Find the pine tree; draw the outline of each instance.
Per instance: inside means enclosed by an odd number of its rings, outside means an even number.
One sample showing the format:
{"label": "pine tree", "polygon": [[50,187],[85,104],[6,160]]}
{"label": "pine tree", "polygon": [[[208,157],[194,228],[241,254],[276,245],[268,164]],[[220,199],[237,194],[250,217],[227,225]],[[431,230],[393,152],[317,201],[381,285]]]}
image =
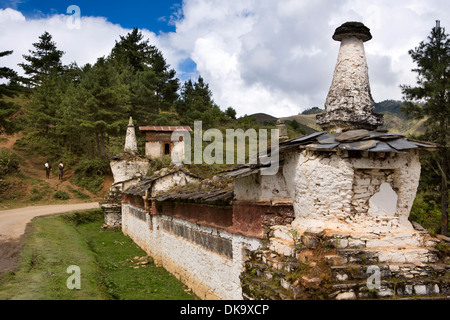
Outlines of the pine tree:
{"label": "pine tree", "polygon": [[130,33],[125,36],[120,36],[120,41],[116,41],[115,45],[111,52],[109,59],[115,63],[116,67],[121,68],[124,66],[130,66],[134,73],[144,70],[146,66],[148,66],[151,56],[151,52],[153,48],[148,44],[148,40],[143,40],[144,36],[142,34],[136,27]]}
{"label": "pine tree", "polygon": [[121,36],[119,41],[117,41],[108,58],[118,71],[126,74],[131,85],[130,89],[133,96],[132,98],[133,110],[139,109],[142,117],[148,119],[154,117],[155,113],[169,110],[174,104],[178,97],[179,81],[176,77],[176,72],[167,63],[160,50],[154,46],[149,44],[149,40],[145,40],[141,32],[136,27],[132,31],[125,36]]}
{"label": "pine tree", "polygon": [[412,70],[418,74],[417,87],[405,86],[401,86],[405,101],[403,111],[408,115],[416,119],[428,118],[425,123],[426,131],[426,136],[429,140],[437,143],[440,147],[435,160],[440,173],[441,179],[440,194],[441,192],[441,234],[447,234],[448,230],[448,188],[450,173],[450,152],[449,148],[450,130],[450,95],[449,91],[450,87],[450,40],[445,32],[445,29],[440,27],[439,21],[434,29],[433,28],[427,42],[422,41],[416,49],[408,51],[414,61],[417,65],[417,68]]}
{"label": "pine tree", "polygon": [[[18,88],[17,81],[18,77],[17,73],[13,70],[9,68],[5,67],[0,67],[0,79],[5,79],[9,81],[4,84],[0,84],[0,99],[6,97],[12,97],[18,93]],[[18,106],[10,102],[6,102],[2,100],[0,100],[0,129],[10,133],[14,128],[13,123],[8,119],[18,108]],[[0,57],[4,57],[13,53],[13,51],[4,51],[0,53]]]}
{"label": "pine tree", "polygon": [[19,64],[23,69],[26,75],[30,76],[27,80],[27,84],[33,87],[39,85],[52,74],[60,75],[64,70],[64,66],[62,65],[61,58],[63,56],[64,52],[57,49],[56,43],[52,41],[52,37],[47,31],[39,37],[40,41],[33,44],[35,51],[29,50],[30,55],[23,55],[23,58],[29,63],[21,63]]}
{"label": "pine tree", "polygon": [[196,83],[194,83],[190,80],[186,81],[182,89],[180,98],[177,102],[176,107],[177,112],[182,116],[182,120],[188,124],[193,125],[194,121],[202,121],[205,129],[216,127],[219,122],[224,118],[224,114],[216,104],[212,97],[212,93],[208,85],[200,75]]}
{"label": "pine tree", "polygon": [[[87,153],[96,154],[103,158],[107,156],[106,144],[109,135],[117,135],[122,127],[123,129],[128,122],[128,113],[130,101],[128,86],[120,81],[120,76],[118,72],[109,62],[100,57],[94,66],[87,65],[83,69],[83,75],[80,81],[70,93],[72,95],[65,104],[67,130],[71,131],[76,127],[81,128],[85,139],[85,147]],[[75,126],[70,123],[72,116]]]}

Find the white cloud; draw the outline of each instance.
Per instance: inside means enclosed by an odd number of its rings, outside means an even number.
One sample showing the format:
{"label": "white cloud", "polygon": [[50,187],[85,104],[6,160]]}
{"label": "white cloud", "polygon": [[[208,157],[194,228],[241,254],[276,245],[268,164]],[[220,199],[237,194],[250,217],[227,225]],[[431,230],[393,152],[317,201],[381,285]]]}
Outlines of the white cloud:
{"label": "white cloud", "polygon": [[305,1],[292,0],[276,1],[235,1],[189,0],[184,3],[182,20],[176,22],[177,32],[171,35],[171,46],[180,48],[198,64],[198,70],[210,85],[217,103],[223,107],[233,106],[240,115],[246,113],[265,112],[278,116],[285,116],[297,113],[310,106],[323,106],[331,81],[340,44],[330,39],[336,27],[347,21],[362,21],[372,30],[373,40],[366,43],[366,49],[372,93],[376,102],[386,99],[401,99],[400,84],[415,83],[415,74],[410,71],[414,66],[407,52],[426,38],[434,24],[434,20],[450,21],[450,6],[447,0],[431,0],[426,2],[417,0],[380,0],[369,2],[365,0],[327,0]]}
{"label": "white cloud", "polygon": [[[401,99],[400,84],[415,84],[415,74],[410,71],[415,66],[407,53],[427,37],[436,20],[440,20],[443,27],[450,19],[450,3],[446,0],[379,0],[375,1],[359,0],[228,0],[183,0],[183,6],[169,19],[176,28],[176,32],[158,35],[148,30],[143,30],[144,35],[162,51],[169,64],[176,69],[189,58],[197,64],[197,70],[209,84],[216,102],[223,108],[234,107],[239,115],[264,112],[277,116],[287,116],[298,113],[311,106],[323,106],[330,85],[340,44],[330,39],[336,27],[347,21],[361,21],[372,30],[373,39],[365,44],[372,91],[375,102],[387,99]],[[65,52],[64,63],[75,61],[80,65],[94,62],[99,57],[109,53],[116,40],[129,31],[100,17],[83,17],[81,30],[69,30],[66,25],[67,16],[63,15],[27,19],[18,11],[12,9],[0,10],[0,51],[15,50],[13,55],[2,58],[2,63],[17,69],[17,64],[45,30],[51,33],[59,48]]]}
{"label": "white cloud", "polygon": [[88,63],[95,63],[97,58],[108,54],[110,51],[119,35],[123,35],[128,31],[117,25],[113,24],[100,17],[82,17],[80,30],[68,28],[67,21],[69,16],[63,15],[54,15],[49,17],[37,19],[27,19],[19,12],[12,9],[0,10],[0,30],[7,30],[4,32],[0,33],[0,51],[9,50],[14,50],[13,54],[2,59],[2,63],[22,73],[22,69],[17,67],[17,64],[23,61],[22,55],[29,54],[29,50],[35,49],[31,44],[39,41],[38,37],[47,31],[52,35],[53,39],[59,49],[65,52],[63,58],[63,63],[68,64],[75,61],[80,65]]}

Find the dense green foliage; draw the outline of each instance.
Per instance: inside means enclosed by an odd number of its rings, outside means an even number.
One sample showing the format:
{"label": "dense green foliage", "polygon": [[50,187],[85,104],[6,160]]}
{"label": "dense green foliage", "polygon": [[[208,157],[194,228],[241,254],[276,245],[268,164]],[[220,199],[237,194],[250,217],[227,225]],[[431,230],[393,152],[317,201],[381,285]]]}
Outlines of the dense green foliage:
{"label": "dense green foliage", "polygon": [[73,176],[72,181],[79,186],[83,187],[88,190],[96,194],[100,189],[102,185],[105,174],[108,169],[108,164],[103,161],[97,157],[83,157],[76,168]]}
{"label": "dense green foliage", "polygon": [[449,93],[450,85],[450,40],[444,29],[439,26],[433,28],[426,42],[422,41],[416,49],[408,51],[414,61],[417,65],[417,68],[412,70],[418,73],[417,86],[413,87],[404,85],[402,91],[405,100],[403,110],[407,115],[413,118],[418,119],[426,118],[425,124],[426,132],[423,138],[436,143],[440,146],[439,151],[435,153],[427,158],[429,164],[436,169],[433,170],[442,178],[440,183],[441,211],[441,233],[446,234],[448,230],[449,185],[450,171],[450,97]]}
{"label": "dense green foliage", "polygon": [[68,193],[64,191],[60,190],[59,190],[55,192],[53,196],[55,199],[64,200],[68,200],[70,197]]}
{"label": "dense green foliage", "polygon": [[[45,32],[33,46],[28,55],[24,55],[25,62],[20,64],[27,78],[20,79],[29,101],[24,107],[24,137],[15,145],[23,151],[30,151],[48,158],[53,162],[62,160],[76,168],[73,182],[94,192],[99,189],[104,175],[109,172],[108,159],[116,154],[118,137],[123,137],[130,115],[140,125],[188,125],[193,127],[195,121],[203,121],[203,130],[224,125],[236,121],[236,112],[231,106],[223,112],[214,102],[208,85],[200,75],[197,82],[189,80],[182,85],[175,72],[166,62],[161,52],[144,38],[141,32],[136,28],[116,42],[108,56],[98,58],[95,64],[87,64],[80,67],[75,64],[63,65],[61,59],[65,53],[60,51],[49,33]],[[0,86],[0,97],[15,95],[16,75],[11,69],[0,68],[0,76],[11,80],[8,86]],[[10,115],[19,108],[1,101],[0,124],[3,128],[11,127],[8,123]],[[0,57],[12,53],[8,51],[0,53]],[[241,123],[248,123],[245,117]],[[143,139],[138,131],[138,139]]]}
{"label": "dense green foliage", "polygon": [[440,229],[440,215],[441,217],[440,207],[438,203],[436,203],[436,197],[434,193],[426,193],[420,192],[417,196],[414,202],[410,215],[409,219],[418,223],[422,226],[428,230],[433,233],[439,233]]}
{"label": "dense green foliage", "polygon": [[[5,67],[0,67],[0,80],[4,79],[8,81],[7,83],[0,84],[0,130],[4,131],[8,133],[14,131],[15,125],[13,121],[10,121],[9,117],[15,112],[17,111],[19,107],[13,103],[4,101],[3,98],[7,97],[11,97],[15,96],[18,92],[20,88],[17,82],[18,81],[18,77],[17,73],[13,70],[9,68]],[[4,51],[0,53],[0,58],[9,55],[13,53],[13,51]]]}
{"label": "dense green foliage", "polygon": [[21,159],[14,153],[5,148],[1,148],[0,151],[0,177],[1,177],[8,174],[15,173],[19,171],[19,166]]}

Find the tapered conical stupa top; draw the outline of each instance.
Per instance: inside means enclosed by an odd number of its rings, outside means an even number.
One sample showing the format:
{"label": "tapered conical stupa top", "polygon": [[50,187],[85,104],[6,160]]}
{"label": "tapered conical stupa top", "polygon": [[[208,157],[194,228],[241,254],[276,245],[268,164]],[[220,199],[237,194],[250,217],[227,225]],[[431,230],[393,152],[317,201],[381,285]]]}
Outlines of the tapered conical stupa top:
{"label": "tapered conical stupa top", "polygon": [[325,113],[317,116],[317,123],[321,126],[323,130],[340,132],[345,130],[362,129],[374,130],[379,126],[383,124],[383,115],[373,113],[375,105],[371,94],[369,81],[368,70],[364,48],[364,42],[372,39],[371,30],[359,22],[347,22],[336,29],[332,39],[341,42],[338,58],[334,73],[332,83],[325,104]]}

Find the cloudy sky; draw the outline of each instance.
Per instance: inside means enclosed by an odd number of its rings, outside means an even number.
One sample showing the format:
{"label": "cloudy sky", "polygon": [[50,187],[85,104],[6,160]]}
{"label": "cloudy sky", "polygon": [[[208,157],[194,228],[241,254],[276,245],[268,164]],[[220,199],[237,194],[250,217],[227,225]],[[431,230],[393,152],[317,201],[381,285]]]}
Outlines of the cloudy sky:
{"label": "cloudy sky", "polygon": [[[134,27],[141,29],[145,37],[162,51],[167,61],[176,71],[181,80],[196,79],[200,73],[209,84],[215,101],[223,110],[232,105],[240,115],[263,112],[279,117],[294,115],[310,107],[323,105],[331,82],[340,44],[330,39],[335,29],[346,21],[360,21],[370,28],[373,39],[365,44],[373,98],[377,102],[387,99],[401,99],[400,84],[415,84],[416,75],[410,71],[415,67],[408,53],[429,35],[437,20],[441,20],[441,26],[450,29],[450,1],[446,0],[225,0],[98,1],[74,0],[69,1],[0,0],[0,51],[14,50],[13,55],[2,58],[0,64],[23,72],[17,65],[44,31],[51,33],[59,49],[64,51],[63,63],[77,62],[80,66],[107,55],[120,35],[125,35]],[[79,25],[74,17],[77,13],[66,9],[71,5],[79,6]]]}

